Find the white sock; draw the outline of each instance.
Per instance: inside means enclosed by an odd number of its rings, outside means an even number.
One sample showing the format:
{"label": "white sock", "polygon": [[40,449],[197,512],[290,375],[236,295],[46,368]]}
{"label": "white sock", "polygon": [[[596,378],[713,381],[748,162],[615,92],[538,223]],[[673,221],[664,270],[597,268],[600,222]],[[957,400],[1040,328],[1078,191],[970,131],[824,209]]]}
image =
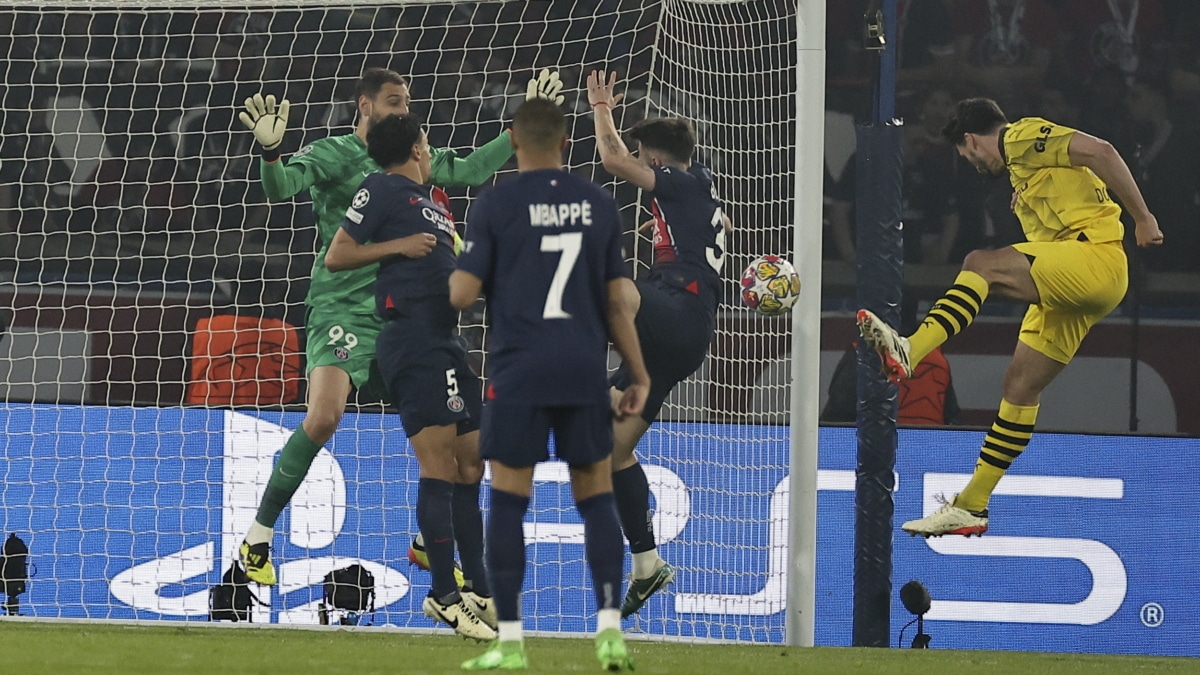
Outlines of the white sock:
{"label": "white sock", "polygon": [[663,563],[655,548],[648,551],[632,554],[633,568],[632,573],[633,579],[646,579],[653,575]]}
{"label": "white sock", "polygon": [[598,611],[597,628],[597,634],[609,629],[613,629],[620,630],[620,609],[602,609]]}
{"label": "white sock", "polygon": [[514,621],[498,621],[498,638],[500,642],[523,642],[523,628],[521,619]]}
{"label": "white sock", "polygon": [[245,542],[253,546],[254,545],[264,543],[269,543],[273,537],[273,528],[262,525],[254,520],[245,538]]}

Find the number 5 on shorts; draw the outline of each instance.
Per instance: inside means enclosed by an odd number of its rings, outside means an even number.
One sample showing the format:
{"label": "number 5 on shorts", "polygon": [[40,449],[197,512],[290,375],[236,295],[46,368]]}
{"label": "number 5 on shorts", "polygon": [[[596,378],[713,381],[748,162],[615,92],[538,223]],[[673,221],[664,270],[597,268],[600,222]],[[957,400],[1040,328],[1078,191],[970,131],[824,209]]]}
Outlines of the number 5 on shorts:
{"label": "number 5 on shorts", "polygon": [[447,388],[446,392],[448,398],[458,395],[459,391],[459,387],[456,376],[456,371],[454,368],[446,369],[446,378]]}

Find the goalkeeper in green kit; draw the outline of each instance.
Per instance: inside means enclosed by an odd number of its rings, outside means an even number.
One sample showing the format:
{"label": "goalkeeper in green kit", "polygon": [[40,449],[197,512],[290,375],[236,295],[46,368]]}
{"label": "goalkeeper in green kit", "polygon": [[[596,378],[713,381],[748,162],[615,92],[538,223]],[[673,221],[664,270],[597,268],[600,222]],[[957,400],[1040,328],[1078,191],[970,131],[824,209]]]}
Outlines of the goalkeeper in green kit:
{"label": "goalkeeper in green kit", "polygon": [[[302,482],[316,454],[336,431],[353,388],[368,384],[381,320],[375,313],[374,285],[378,264],[334,274],[324,267],[325,251],[342,224],[364,177],[380,169],[368,155],[365,137],[374,123],[390,115],[408,115],[410,96],[407,80],[393,70],[369,67],[356,82],[355,93],[359,117],[353,133],[324,138],[302,148],[284,162],[280,150],[291,104],[258,94],[247,100],[239,118],[251,130],[262,149],[261,174],[264,191],[270,200],[284,200],[308,189],[317,223],[320,244],[307,297],[306,350],[309,383],[306,415],[301,425],[288,440],[274,466],[253,523],[240,548],[240,559],[251,581],[270,586],[278,581],[269,553],[275,522]],[[480,185],[493,175],[513,155],[507,131],[462,159],[452,149],[431,148],[432,174],[429,182],[435,185]],[[473,466],[460,466],[454,497],[454,519],[465,569],[482,577],[482,523],[478,496],[484,467],[480,460]],[[526,99],[545,98],[561,103],[559,74],[545,69],[529,83]],[[427,568],[419,548],[409,556]]]}

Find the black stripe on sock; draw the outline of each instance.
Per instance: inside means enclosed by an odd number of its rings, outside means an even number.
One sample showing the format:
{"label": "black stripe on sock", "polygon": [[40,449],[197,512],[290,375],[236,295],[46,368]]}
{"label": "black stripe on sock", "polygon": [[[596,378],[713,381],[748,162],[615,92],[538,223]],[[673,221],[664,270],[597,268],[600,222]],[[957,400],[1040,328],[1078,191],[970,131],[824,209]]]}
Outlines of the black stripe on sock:
{"label": "black stripe on sock", "polygon": [[1002,433],[993,428],[992,430],[988,432],[987,437],[1013,445],[1017,445],[1023,447],[1029,443],[1030,439],[1026,437],[1017,437]]}
{"label": "black stripe on sock", "polygon": [[952,294],[947,294],[943,299],[946,303],[950,303],[957,308],[961,310],[972,319],[977,315],[979,310],[978,307],[972,305],[964,299]]}
{"label": "black stripe on sock", "polygon": [[955,328],[949,320],[943,316],[931,310],[929,317],[938,323],[949,336],[953,336],[958,334],[959,330]]}
{"label": "black stripe on sock", "polygon": [[983,298],[973,289],[967,286],[960,284],[955,284],[949,290],[956,290],[961,292],[965,295],[974,300],[976,305],[980,307],[983,303]]}
{"label": "black stripe on sock", "polygon": [[931,310],[931,315],[936,315],[937,312],[941,312],[949,316],[959,323],[959,327],[950,334],[955,336],[971,323],[971,319],[954,306],[947,303],[943,301],[939,301]]}
{"label": "black stripe on sock", "polygon": [[1024,450],[1015,450],[998,445],[985,438],[983,445],[984,447],[1013,458],[1014,459],[1020,455]]}
{"label": "black stripe on sock", "polygon": [[987,454],[981,452],[980,456],[980,460],[988,464],[1005,471],[1010,467],[1011,461],[1007,462]]}
{"label": "black stripe on sock", "polygon": [[1034,424],[1021,424],[1007,420],[1001,417],[997,417],[994,423],[994,426],[998,426],[1007,431],[1017,433],[1032,434],[1034,430]]}

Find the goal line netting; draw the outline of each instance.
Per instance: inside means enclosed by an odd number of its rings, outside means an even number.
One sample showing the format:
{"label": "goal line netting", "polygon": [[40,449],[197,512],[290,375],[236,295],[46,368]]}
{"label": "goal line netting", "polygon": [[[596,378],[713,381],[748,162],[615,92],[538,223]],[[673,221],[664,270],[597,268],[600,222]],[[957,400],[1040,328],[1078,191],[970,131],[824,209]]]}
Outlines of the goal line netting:
{"label": "goal line netting", "polygon": [[[681,115],[696,122],[699,160],[710,166],[734,227],[723,274],[728,284],[711,356],[698,373],[679,387],[639,449],[651,479],[662,554],[680,571],[675,587],[648,603],[632,626],[657,635],[763,641],[783,640],[790,334],[788,323],[752,315],[737,304],[736,281],[744,264],[761,253],[793,255],[796,3],[777,0],[732,3],[683,1],[314,3],[155,2],[132,10],[128,3],[60,0],[51,7],[0,1],[0,527],[25,539],[36,574],[21,601],[21,614],[48,617],[207,620],[209,588],[228,566],[251,520],[277,451],[303,417],[304,300],[318,242],[307,195],[270,204],[263,194],[253,137],[235,118],[244,98],[259,91],[292,101],[284,158],[321,137],[353,131],[352,84],[366,67],[384,66],[410,77],[414,111],[428,121],[431,144],[465,153],[502,133],[537,68],[557,67],[564,81],[570,134],[568,167],[614,190],[630,232],[649,216],[646,197],[600,169],[583,80],[592,69],[617,71],[627,96],[617,118],[622,129],[644,116]],[[429,628],[419,606],[430,578],[405,560],[415,521],[416,464],[396,416],[365,400],[348,413],[277,526],[273,547],[281,581],[255,615],[258,622],[316,623],[321,579],[331,570],[360,561],[376,574],[376,624]],[[525,615],[531,630],[581,631],[592,614],[579,518],[572,509],[564,465],[542,466],[526,528],[530,543]],[[634,274],[646,273],[652,245],[644,233],[627,235],[626,248]],[[469,229],[471,199],[483,188],[448,188],[454,214]],[[467,313],[463,327],[481,363],[484,328],[477,313]],[[197,368],[199,351],[210,350],[209,369]],[[512,161],[495,180],[513,176]]]}

